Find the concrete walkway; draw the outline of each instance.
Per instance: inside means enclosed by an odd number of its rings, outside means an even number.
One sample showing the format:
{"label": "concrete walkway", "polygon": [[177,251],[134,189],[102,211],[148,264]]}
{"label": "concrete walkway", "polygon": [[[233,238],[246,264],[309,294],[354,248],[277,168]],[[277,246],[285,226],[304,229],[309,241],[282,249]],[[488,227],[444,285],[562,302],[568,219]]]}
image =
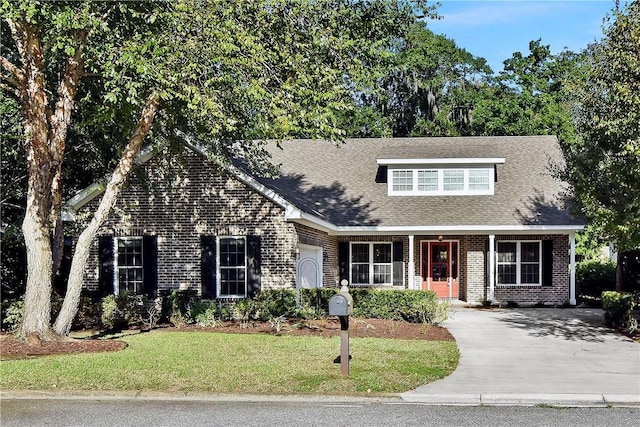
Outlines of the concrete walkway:
{"label": "concrete walkway", "polygon": [[601,309],[485,309],[456,308],[444,324],[455,337],[461,353],[459,366],[450,376],[401,395],[405,401],[441,404],[542,404],[573,406],[594,405],[640,405],[640,344],[602,327],[603,313]]}

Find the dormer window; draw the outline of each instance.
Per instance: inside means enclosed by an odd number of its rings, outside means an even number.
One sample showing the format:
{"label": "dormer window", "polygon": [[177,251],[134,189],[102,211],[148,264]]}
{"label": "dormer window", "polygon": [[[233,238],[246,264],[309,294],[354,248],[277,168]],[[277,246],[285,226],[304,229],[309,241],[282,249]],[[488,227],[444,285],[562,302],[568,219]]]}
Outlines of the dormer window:
{"label": "dormer window", "polygon": [[453,195],[494,195],[495,171],[495,164],[504,163],[504,159],[498,158],[490,159],[379,159],[378,164],[387,166],[388,182],[388,194],[392,196],[404,196],[423,195],[430,196]]}

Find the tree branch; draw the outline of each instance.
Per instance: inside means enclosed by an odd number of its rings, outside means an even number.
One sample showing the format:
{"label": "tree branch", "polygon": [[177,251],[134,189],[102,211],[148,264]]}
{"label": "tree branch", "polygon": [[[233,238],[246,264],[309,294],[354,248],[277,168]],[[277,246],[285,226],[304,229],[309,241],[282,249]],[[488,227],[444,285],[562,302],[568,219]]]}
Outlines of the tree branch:
{"label": "tree branch", "polygon": [[7,71],[14,76],[15,76],[15,80],[7,76],[3,76],[3,79],[17,87],[15,88],[22,89],[24,86],[24,74],[20,68],[4,57],[0,57],[0,65]]}

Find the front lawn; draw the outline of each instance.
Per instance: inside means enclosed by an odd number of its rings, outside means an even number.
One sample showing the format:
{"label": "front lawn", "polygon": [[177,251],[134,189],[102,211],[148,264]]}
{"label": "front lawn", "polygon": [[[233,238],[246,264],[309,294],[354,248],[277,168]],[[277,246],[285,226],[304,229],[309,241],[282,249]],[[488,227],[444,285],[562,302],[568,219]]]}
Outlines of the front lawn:
{"label": "front lawn", "polygon": [[122,337],[129,347],[117,352],[50,356],[25,360],[8,360],[0,362],[0,389],[7,390],[127,390],[234,393],[285,394],[313,393],[318,394],[379,394],[404,392],[451,374],[457,366],[459,355],[455,342],[369,338],[350,338],[350,351],[352,356],[350,376],[345,379],[340,376],[340,365],[332,362],[339,352],[340,337],[329,338],[205,332],[177,332],[157,330],[151,332]]}

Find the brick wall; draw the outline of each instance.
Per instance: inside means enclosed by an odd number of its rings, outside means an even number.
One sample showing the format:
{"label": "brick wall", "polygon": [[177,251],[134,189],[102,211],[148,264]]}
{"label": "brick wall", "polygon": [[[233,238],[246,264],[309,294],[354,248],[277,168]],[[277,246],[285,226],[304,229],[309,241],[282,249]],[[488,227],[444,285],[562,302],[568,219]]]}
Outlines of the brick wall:
{"label": "brick wall", "polygon": [[[201,235],[242,236],[253,234],[261,236],[262,289],[295,286],[295,253],[296,237],[294,225],[284,220],[284,211],[251,188],[196,154],[187,153],[182,156],[181,162],[151,159],[143,168],[148,179],[143,183],[133,177],[123,190],[107,221],[97,235],[128,236],[157,235],[158,248],[158,289],[190,288],[200,291],[200,239]],[[94,242],[84,283],[89,290],[98,288],[98,257],[97,242]],[[99,201],[99,196],[80,212],[93,212]]]}

